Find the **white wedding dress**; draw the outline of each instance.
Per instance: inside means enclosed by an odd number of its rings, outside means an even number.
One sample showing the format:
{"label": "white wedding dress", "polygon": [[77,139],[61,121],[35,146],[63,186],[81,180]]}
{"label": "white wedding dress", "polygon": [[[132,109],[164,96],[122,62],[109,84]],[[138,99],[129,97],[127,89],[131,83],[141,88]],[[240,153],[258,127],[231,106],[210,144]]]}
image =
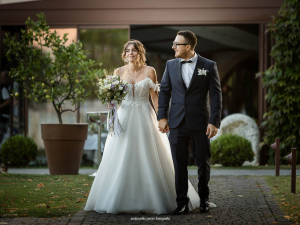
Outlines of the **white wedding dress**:
{"label": "white wedding dress", "polygon": [[[113,214],[124,213],[135,214],[139,213],[156,214],[164,214],[169,213],[177,207],[176,198],[174,170],[169,142],[166,134],[159,133],[156,115],[149,102],[149,95],[150,87],[159,92],[159,85],[153,83],[149,76],[134,85],[129,84],[128,93],[119,108],[118,113],[119,120],[126,132],[121,136],[109,135],[106,141],[103,157],[90,191],[85,208],[86,211],[94,210],[100,213],[109,213]],[[189,181],[189,186],[188,195],[190,199],[189,205],[189,209],[192,210],[199,207],[200,201],[198,194]]]}

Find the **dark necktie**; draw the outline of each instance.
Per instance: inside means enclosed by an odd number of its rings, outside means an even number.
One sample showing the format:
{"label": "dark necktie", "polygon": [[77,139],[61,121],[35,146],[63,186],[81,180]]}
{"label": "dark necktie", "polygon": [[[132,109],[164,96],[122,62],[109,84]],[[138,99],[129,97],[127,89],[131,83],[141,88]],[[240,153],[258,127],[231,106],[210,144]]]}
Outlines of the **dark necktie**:
{"label": "dark necktie", "polygon": [[188,63],[192,63],[192,60],[187,60],[189,61],[181,61],[182,64]]}

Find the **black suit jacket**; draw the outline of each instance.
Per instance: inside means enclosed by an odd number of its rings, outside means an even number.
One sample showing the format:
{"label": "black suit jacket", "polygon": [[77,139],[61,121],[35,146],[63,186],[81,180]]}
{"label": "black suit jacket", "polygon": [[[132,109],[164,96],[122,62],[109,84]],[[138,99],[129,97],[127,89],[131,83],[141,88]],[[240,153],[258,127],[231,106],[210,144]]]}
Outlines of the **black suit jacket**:
{"label": "black suit jacket", "polygon": [[[208,123],[215,125],[218,129],[220,127],[222,99],[220,80],[217,68],[216,63],[198,55],[198,59],[196,65],[195,70],[188,88],[187,89],[182,78],[180,58],[167,61],[166,68],[161,83],[159,99],[158,114],[157,119],[168,118],[169,121],[169,125],[170,129],[178,127],[184,116],[185,116],[190,129],[197,130],[206,130]],[[207,75],[198,75],[198,68],[207,70]],[[171,97],[172,97],[171,106],[169,114],[169,119],[168,117],[169,103]],[[209,95],[211,99],[211,107],[209,104]]]}

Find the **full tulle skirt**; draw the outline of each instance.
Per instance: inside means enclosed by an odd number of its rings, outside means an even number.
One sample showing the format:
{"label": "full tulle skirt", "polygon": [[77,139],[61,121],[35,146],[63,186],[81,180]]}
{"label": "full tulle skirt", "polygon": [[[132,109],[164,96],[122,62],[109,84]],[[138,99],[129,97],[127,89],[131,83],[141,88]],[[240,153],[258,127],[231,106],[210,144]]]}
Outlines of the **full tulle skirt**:
{"label": "full tulle skirt", "polygon": [[[174,170],[170,146],[167,135],[159,132],[155,113],[149,102],[135,104],[122,104],[118,110],[119,120],[126,132],[121,136],[109,135],[106,141],[103,157],[90,191],[84,211],[94,210],[100,213],[109,213],[114,214],[123,213],[138,214],[136,213],[159,214],[164,214],[169,213],[177,207],[176,196]],[[189,186],[188,195],[190,199],[189,205],[190,211],[199,207],[200,201],[198,194],[189,181]]]}

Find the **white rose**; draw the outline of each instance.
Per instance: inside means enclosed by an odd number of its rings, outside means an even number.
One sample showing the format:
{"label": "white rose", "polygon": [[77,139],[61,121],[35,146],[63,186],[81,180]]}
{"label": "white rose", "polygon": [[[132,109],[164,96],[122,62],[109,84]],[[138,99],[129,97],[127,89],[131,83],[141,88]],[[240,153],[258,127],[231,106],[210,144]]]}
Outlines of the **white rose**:
{"label": "white rose", "polygon": [[120,85],[119,90],[123,90],[123,87],[121,86]]}

